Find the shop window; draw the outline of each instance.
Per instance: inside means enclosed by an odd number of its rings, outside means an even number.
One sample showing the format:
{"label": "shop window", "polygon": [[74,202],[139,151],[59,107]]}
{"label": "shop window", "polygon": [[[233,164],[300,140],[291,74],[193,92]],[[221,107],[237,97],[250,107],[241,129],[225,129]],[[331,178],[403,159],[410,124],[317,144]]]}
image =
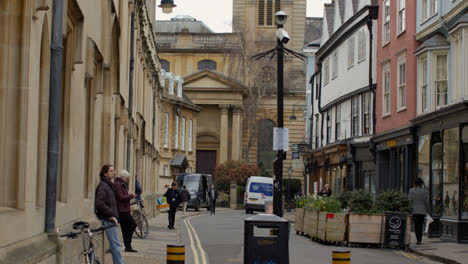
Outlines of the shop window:
{"label": "shop window", "polygon": [[461,196],[462,198],[461,211],[462,213],[461,218],[464,219],[468,219],[468,125],[465,125],[462,130],[462,136],[461,134],[462,144],[463,158],[462,169],[463,173],[462,190],[463,192]]}
{"label": "shop window", "polygon": [[430,135],[424,135],[419,137],[418,142],[418,177],[422,179],[423,179],[424,182],[426,187],[429,186],[430,172]]}
{"label": "shop window", "polygon": [[444,205],[443,216],[453,218],[458,218],[459,195],[458,190],[459,192],[459,127],[444,130],[443,141],[443,181],[444,201]]}
{"label": "shop window", "polygon": [[443,181],[443,173],[442,162],[443,152],[440,132],[432,133],[431,140],[431,191],[431,206],[433,216],[441,216],[442,213],[443,201],[442,185]]}

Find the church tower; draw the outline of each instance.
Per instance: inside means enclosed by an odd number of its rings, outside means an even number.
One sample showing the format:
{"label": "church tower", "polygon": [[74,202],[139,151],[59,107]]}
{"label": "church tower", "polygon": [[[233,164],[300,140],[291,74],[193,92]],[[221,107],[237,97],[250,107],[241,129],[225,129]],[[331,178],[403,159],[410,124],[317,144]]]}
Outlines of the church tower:
{"label": "church tower", "polygon": [[[233,32],[239,32],[244,34],[247,44],[252,51],[252,55],[264,51],[274,48],[276,44],[276,38],[275,34],[277,28],[275,22],[275,13],[281,10],[288,14],[288,19],[284,28],[288,32],[291,39],[284,47],[295,51],[301,53],[304,46],[304,40],[306,17],[306,0],[233,0]],[[304,62],[295,58],[291,58],[285,61],[285,70],[284,74],[285,78],[285,92],[305,91],[306,83],[305,85]]]}

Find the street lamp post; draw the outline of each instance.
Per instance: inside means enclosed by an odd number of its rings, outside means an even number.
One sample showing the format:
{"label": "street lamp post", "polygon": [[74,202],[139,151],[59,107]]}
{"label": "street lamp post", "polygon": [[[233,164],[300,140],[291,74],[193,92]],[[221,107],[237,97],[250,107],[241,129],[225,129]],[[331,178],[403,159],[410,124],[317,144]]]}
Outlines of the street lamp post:
{"label": "street lamp post", "polygon": [[168,14],[172,13],[174,7],[176,7],[173,0],[161,0],[161,4],[158,7],[162,8],[163,13]]}
{"label": "street lamp post", "polygon": [[[275,19],[277,26],[277,30],[276,34],[277,38],[277,116],[278,128],[284,128],[283,113],[284,109],[283,105],[284,101],[283,88],[283,43],[287,43],[289,41],[289,37],[286,31],[284,31],[283,27],[287,19],[287,15],[284,11],[280,11],[275,14]],[[278,150],[277,154],[277,158],[275,164],[275,185],[273,207],[274,214],[281,217],[283,216],[282,195],[282,175],[284,154],[284,150]]]}

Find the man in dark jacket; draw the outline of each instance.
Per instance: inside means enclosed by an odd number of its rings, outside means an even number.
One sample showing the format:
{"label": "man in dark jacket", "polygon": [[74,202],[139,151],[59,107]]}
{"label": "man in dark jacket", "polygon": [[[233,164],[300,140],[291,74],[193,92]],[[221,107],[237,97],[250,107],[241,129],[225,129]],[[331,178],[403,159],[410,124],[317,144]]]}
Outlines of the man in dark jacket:
{"label": "man in dark jacket", "polygon": [[211,185],[208,193],[209,201],[210,211],[211,213],[209,214],[215,214],[216,201],[218,196],[218,191],[216,190],[214,185]]}
{"label": "man in dark jacket", "polygon": [[101,170],[100,175],[101,180],[96,189],[95,196],[95,211],[97,216],[102,222],[103,226],[117,225],[115,227],[109,228],[105,231],[108,239],[113,261],[114,264],[123,264],[125,263],[121,255],[120,250],[121,245],[118,233],[118,219],[119,217],[117,203],[113,189],[113,184],[111,180],[115,177],[115,172],[112,165],[104,165]]}
{"label": "man in dark jacket", "polygon": [[122,235],[123,237],[125,249],[126,252],[132,252],[136,253],[137,251],[133,249],[131,245],[132,239],[133,234],[137,226],[133,218],[130,213],[130,200],[136,197],[136,194],[128,194],[128,188],[129,174],[127,170],[122,170],[119,174],[114,183],[114,192],[117,200],[119,212],[119,217],[121,224]]}
{"label": "man in dark jacket", "polygon": [[190,201],[191,197],[191,196],[189,192],[186,188],[186,184],[185,186],[184,184],[181,193],[181,198],[183,209],[183,213],[185,214],[188,202]]}
{"label": "man in dark jacket", "polygon": [[169,224],[168,227],[170,229],[174,229],[175,216],[177,209],[177,208],[181,202],[181,196],[178,190],[176,189],[177,185],[175,182],[173,182],[171,188],[168,189],[164,195],[167,199],[168,204],[170,209],[168,215]]}

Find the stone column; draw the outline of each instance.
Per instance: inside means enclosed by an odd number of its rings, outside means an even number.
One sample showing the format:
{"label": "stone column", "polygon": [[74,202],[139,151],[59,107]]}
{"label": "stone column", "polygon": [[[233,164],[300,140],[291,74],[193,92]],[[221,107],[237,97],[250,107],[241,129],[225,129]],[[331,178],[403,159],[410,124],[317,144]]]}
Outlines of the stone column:
{"label": "stone column", "polygon": [[233,209],[237,209],[237,182],[235,181],[231,181],[230,184],[230,208]]}
{"label": "stone column", "polygon": [[221,112],[220,133],[220,148],[219,159],[219,163],[224,163],[228,158],[228,117],[229,105],[219,105]]}
{"label": "stone column", "polygon": [[241,140],[240,142],[241,134],[241,119],[242,107],[240,106],[236,106],[233,108],[233,112],[232,137],[232,159],[235,160],[239,160],[240,158]]}

